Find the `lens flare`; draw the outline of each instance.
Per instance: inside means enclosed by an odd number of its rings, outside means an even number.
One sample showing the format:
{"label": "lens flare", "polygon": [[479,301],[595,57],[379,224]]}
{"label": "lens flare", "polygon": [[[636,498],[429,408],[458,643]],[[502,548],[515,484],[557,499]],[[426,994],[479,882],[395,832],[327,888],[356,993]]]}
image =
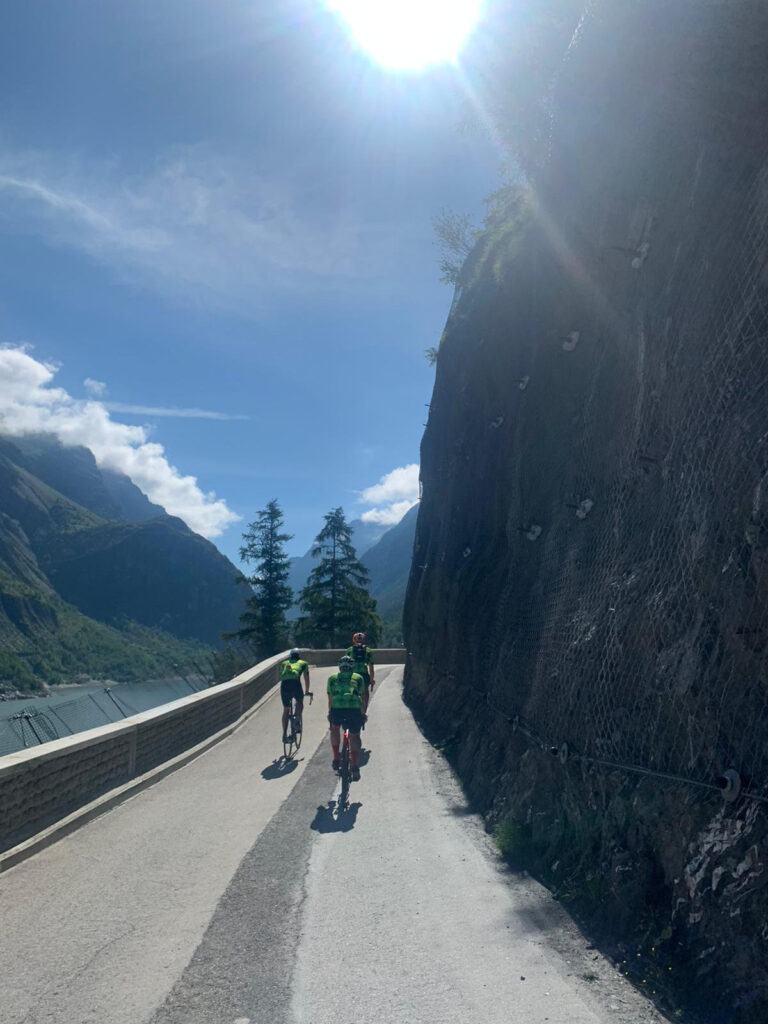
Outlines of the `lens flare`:
{"label": "lens flare", "polygon": [[478,19],[483,0],[326,0],[326,6],[343,20],[356,44],[384,67],[401,71],[416,71],[437,64],[454,62]]}

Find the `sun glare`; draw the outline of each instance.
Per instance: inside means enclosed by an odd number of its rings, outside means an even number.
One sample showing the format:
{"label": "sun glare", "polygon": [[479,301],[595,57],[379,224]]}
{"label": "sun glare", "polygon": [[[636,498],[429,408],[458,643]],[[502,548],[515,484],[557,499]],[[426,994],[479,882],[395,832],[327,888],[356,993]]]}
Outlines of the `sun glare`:
{"label": "sun glare", "polygon": [[380,64],[393,70],[408,71],[420,70],[432,65],[454,61],[478,19],[482,0],[326,0],[328,7],[343,19],[356,43]]}

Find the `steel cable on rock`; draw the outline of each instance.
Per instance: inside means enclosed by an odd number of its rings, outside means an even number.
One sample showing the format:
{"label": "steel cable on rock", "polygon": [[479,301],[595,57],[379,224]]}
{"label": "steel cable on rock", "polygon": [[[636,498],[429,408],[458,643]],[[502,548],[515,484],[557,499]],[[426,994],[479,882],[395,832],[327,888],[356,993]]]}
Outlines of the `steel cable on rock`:
{"label": "steel cable on rock", "polygon": [[[513,731],[525,737],[529,743],[542,751],[557,755],[563,765],[568,761],[573,760],[614,770],[661,779],[722,794],[724,786],[716,781],[707,781],[650,768],[592,756],[572,749],[568,743],[547,740],[540,735],[517,714],[511,714],[496,703],[489,693],[472,686],[467,686],[468,690],[483,698],[490,709],[502,715],[507,723],[512,725]],[[740,788],[739,795],[747,799],[768,804],[768,796],[757,793],[745,788]]]}

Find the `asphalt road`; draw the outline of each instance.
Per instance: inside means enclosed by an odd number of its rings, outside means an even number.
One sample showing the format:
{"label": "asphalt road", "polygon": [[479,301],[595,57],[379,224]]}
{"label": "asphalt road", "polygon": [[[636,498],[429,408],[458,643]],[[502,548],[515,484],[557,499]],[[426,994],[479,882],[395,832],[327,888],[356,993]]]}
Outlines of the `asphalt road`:
{"label": "asphalt road", "polygon": [[319,699],[306,716],[302,759],[288,772],[272,761],[279,755],[279,702],[272,698],[234,734],[185,767],[0,877],[0,1024],[368,1024],[448,1024],[479,1021],[490,1024],[656,1024],[664,1019],[591,947],[544,889],[503,866],[440,756],[424,740],[400,698],[401,668],[381,669],[366,731],[363,776],[352,788],[352,806],[340,820],[334,814],[336,783],[330,769],[323,692],[328,670],[314,670],[312,683]]}

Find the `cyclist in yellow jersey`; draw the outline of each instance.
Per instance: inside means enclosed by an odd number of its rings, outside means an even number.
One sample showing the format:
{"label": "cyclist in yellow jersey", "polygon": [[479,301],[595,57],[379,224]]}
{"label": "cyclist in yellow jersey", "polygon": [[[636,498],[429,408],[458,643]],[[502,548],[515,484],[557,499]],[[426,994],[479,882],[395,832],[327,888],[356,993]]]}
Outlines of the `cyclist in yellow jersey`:
{"label": "cyclist in yellow jersey", "polygon": [[365,691],[364,681],[360,675],[353,671],[354,663],[348,655],[342,655],[339,664],[339,672],[329,677],[327,687],[330,730],[330,739],[333,755],[332,768],[337,771],[340,766],[339,752],[341,727],[348,729],[350,736],[350,761],[352,772],[352,779],[356,781],[360,779],[359,760],[361,746],[360,733],[364,719],[363,706]]}
{"label": "cyclist in yellow jersey", "polygon": [[[292,649],[289,654],[289,658],[282,662],[280,667],[281,697],[283,708],[282,720],[283,742],[287,742],[286,730],[288,721],[291,699],[295,698],[297,703],[296,714],[298,722],[298,731],[301,732],[304,697],[310,693],[310,680],[308,663],[300,658],[300,650]],[[304,683],[304,692],[302,692],[301,681],[303,676]]]}
{"label": "cyclist in yellow jersey", "polygon": [[354,663],[354,671],[363,677],[365,685],[365,693],[363,705],[363,713],[367,712],[371,692],[375,684],[375,672],[373,660],[373,653],[370,648],[366,646],[366,634],[361,632],[355,632],[352,637],[352,646],[345,651],[345,655],[351,657]]}

